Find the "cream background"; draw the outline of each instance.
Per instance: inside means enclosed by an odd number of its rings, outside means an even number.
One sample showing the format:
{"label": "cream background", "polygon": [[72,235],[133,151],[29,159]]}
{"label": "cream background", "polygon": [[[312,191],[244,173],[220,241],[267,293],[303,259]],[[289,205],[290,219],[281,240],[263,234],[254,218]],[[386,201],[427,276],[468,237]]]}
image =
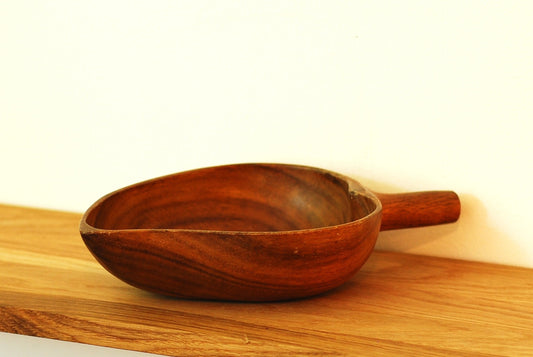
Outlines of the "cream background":
{"label": "cream background", "polygon": [[403,1],[399,2],[291,1],[90,1],[39,1],[0,2],[1,62],[0,100],[2,168],[0,202],[78,211],[84,211],[97,197],[122,186],[159,175],[212,165],[256,161],[296,163],[318,166],[352,176],[372,188],[393,191],[452,189],[460,194],[464,206],[460,223],[449,226],[383,233],[378,248],[533,267],[533,242],[530,225],[533,174],[530,156],[533,152],[530,125],[533,112],[533,26],[530,19],[533,7],[529,1]]}
{"label": "cream background", "polygon": [[[533,115],[533,27],[531,23],[532,3],[528,1],[203,1],[18,1],[0,1],[0,149],[1,155],[0,202],[83,212],[98,197],[121,186],[164,174],[211,165],[256,161],[296,163],[318,166],[350,175],[372,188],[393,191],[452,189],[460,194],[463,204],[461,222],[453,225],[382,233],[377,247],[384,249],[533,267],[533,241],[530,227],[533,177],[531,127]],[[2,349],[12,355],[72,355],[72,344],[0,334]],[[77,353],[118,355],[114,349],[87,349],[77,346]]]}

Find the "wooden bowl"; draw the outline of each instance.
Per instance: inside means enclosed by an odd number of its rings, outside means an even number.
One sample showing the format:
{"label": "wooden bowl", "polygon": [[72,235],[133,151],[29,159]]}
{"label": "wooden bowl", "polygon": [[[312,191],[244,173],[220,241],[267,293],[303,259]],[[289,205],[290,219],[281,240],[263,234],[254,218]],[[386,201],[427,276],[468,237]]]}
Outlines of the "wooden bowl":
{"label": "wooden bowl", "polygon": [[167,176],[132,185],[105,196],[92,205],[84,215],[80,224],[80,232],[87,247],[103,267],[120,279],[141,289],[183,298],[248,301],[268,301],[292,299],[316,295],[341,285],[359,269],[371,254],[380,230],[452,222],[459,217],[460,205],[456,193],[441,191],[395,195],[374,194],[352,179],[325,170],[303,166],[276,164],[239,164],[200,169]]}

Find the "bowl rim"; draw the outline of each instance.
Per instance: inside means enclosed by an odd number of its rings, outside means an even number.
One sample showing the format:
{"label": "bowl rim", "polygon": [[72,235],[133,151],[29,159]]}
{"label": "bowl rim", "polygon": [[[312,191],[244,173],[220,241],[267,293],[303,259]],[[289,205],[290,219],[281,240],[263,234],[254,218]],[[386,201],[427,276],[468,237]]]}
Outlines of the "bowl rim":
{"label": "bowl rim", "polygon": [[[237,236],[262,236],[266,235],[271,236],[293,234],[301,234],[319,231],[335,230],[344,227],[363,223],[365,221],[370,220],[372,216],[381,214],[382,210],[381,202],[377,196],[354,179],[336,172],[311,166],[303,165],[280,163],[271,163],[252,162],[248,163],[244,163],[217,165],[193,169],[169,174],[137,182],[115,190],[103,196],[94,202],[83,214],[79,226],[79,230],[82,235],[95,234],[106,234],[110,235],[119,233],[130,232],[163,232],[161,233],[182,232]],[[244,166],[283,167],[312,171],[316,173],[333,176],[346,184],[347,193],[351,199],[355,199],[359,196],[369,199],[374,205],[374,209],[363,217],[340,224],[301,229],[268,231],[219,230],[211,229],[175,228],[131,228],[113,229],[99,228],[86,222],[90,215],[99,207],[112,197],[123,192],[136,187],[147,184],[176,177],[185,174],[205,170],[215,170],[219,168],[240,167]]]}

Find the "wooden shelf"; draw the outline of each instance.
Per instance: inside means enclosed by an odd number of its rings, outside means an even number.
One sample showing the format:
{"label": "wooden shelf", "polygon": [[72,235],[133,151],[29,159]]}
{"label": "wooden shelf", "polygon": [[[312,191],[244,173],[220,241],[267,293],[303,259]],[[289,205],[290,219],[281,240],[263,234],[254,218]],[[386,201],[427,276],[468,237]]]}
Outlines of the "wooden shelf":
{"label": "wooden shelf", "polygon": [[168,355],[193,356],[204,355],[288,355],[292,356],[321,355],[409,355],[472,355],[533,356],[533,270],[514,267],[376,251],[358,274],[342,287],[321,296],[303,300],[279,303],[229,303],[172,299],[144,292],[123,283],[104,270],[94,259],[84,245],[78,233],[80,214],[0,205],[0,331]]}

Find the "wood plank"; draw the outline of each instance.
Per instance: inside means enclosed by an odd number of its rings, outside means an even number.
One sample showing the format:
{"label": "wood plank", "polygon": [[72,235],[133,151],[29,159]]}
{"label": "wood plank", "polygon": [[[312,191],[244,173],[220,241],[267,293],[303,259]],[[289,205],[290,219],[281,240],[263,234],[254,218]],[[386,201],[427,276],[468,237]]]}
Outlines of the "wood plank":
{"label": "wood plank", "polygon": [[376,251],[360,272],[341,288],[314,298],[280,303],[231,303],[172,299],[145,292],[123,283],[101,268],[84,246],[77,230],[81,214],[0,205],[0,331],[169,355],[191,356],[202,355],[342,355],[401,356],[406,355],[533,356],[533,270],[522,268]]}

